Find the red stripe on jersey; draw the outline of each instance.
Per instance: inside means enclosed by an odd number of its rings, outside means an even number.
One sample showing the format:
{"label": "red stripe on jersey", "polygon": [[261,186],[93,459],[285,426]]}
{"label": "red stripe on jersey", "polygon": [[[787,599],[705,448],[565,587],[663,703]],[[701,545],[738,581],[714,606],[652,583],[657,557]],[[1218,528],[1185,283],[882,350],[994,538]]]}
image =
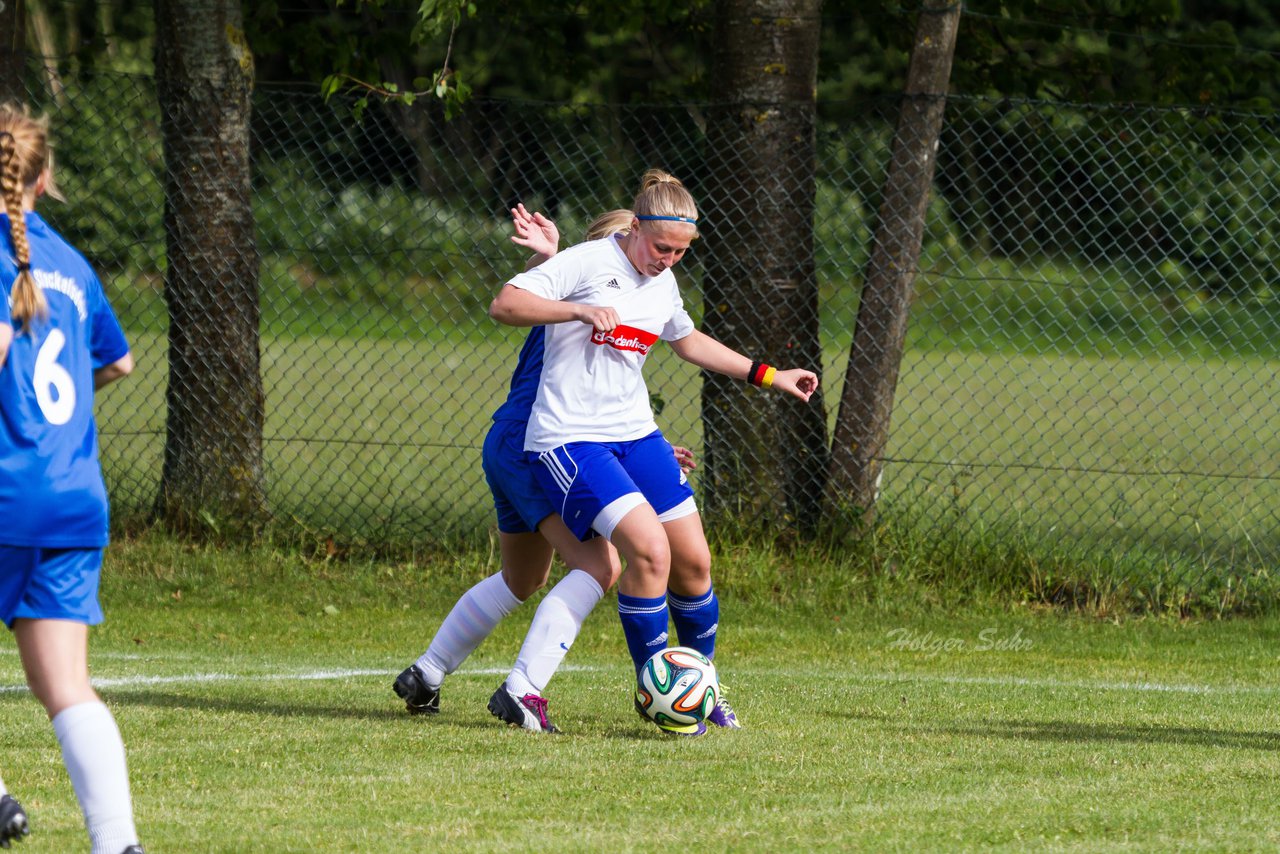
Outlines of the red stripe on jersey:
{"label": "red stripe on jersey", "polygon": [[619,325],[609,332],[594,332],[591,338],[592,342],[598,345],[608,345],[616,349],[627,351],[634,351],[646,356],[649,350],[658,339],[658,334],[623,325]]}

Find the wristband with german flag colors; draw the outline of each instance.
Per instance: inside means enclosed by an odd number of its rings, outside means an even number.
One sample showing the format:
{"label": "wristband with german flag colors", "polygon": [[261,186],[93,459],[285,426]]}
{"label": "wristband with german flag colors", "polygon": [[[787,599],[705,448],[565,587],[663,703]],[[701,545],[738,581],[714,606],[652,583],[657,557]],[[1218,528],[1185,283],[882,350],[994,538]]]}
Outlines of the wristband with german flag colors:
{"label": "wristband with german flag colors", "polygon": [[768,388],[771,386],[776,373],[776,369],[766,364],[756,361],[752,361],[746,380],[751,384],[763,388]]}

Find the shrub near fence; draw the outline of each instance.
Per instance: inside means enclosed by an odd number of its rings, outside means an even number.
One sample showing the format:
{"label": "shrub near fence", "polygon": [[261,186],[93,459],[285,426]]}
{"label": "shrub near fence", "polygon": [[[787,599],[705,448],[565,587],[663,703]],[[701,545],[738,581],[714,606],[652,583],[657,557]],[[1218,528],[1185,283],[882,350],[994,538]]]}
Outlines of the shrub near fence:
{"label": "shrub near fence", "polygon": [[[1280,395],[1276,377],[1280,331],[1280,173],[1275,117],[1179,109],[1116,108],[952,98],[948,110],[882,483],[879,528],[954,547],[1001,538],[1034,555],[1072,554],[1087,565],[1121,561],[1141,584],[1213,587],[1268,572],[1280,556]],[[358,123],[314,92],[261,86],[256,96],[253,136],[263,309],[261,353],[267,403],[266,484],[272,511],[280,521],[366,543],[444,542],[481,535],[493,525],[478,455],[490,414],[502,397],[524,333],[492,324],[484,306],[524,258],[508,241],[507,207],[519,199],[556,217],[567,241],[575,241],[594,212],[627,204],[642,169],[658,164],[687,179],[696,195],[707,152],[692,108],[476,103],[452,123],[432,116],[413,137],[393,111],[374,108]],[[44,105],[53,114],[63,184],[73,204],[43,209],[98,265],[130,334],[141,370],[100,402],[103,458],[117,520],[145,517],[154,501],[164,440],[165,335],[162,155],[152,80],[99,74],[67,81],[64,103]],[[859,124],[821,124],[818,136],[816,251],[829,419],[834,420],[895,114],[890,100],[868,105]],[[698,372],[659,349],[648,372],[660,422],[673,441],[701,448]],[[698,318],[701,272],[696,245],[682,271],[686,300]]]}

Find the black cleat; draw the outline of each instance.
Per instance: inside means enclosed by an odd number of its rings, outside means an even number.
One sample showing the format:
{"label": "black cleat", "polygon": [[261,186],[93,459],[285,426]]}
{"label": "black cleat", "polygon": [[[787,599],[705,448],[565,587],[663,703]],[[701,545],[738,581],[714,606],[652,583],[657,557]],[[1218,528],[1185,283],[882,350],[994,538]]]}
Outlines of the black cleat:
{"label": "black cleat", "polygon": [[393,686],[394,692],[405,701],[406,709],[411,715],[422,714],[434,715],[439,713],[439,688],[432,688],[428,685],[422,672],[415,664],[404,670],[397,678]]}
{"label": "black cleat", "polygon": [[511,725],[535,732],[550,733],[559,733],[559,729],[552,724],[547,716],[547,700],[538,695],[530,693],[520,697],[509,691],[505,682],[493,694],[488,704],[489,711],[496,717]]}
{"label": "black cleat", "polygon": [[146,854],[143,848],[139,843],[128,847],[121,852],[121,854]]}
{"label": "black cleat", "polygon": [[30,832],[27,817],[19,802],[10,795],[6,794],[0,797],[0,848],[9,849],[11,841],[19,840]]}

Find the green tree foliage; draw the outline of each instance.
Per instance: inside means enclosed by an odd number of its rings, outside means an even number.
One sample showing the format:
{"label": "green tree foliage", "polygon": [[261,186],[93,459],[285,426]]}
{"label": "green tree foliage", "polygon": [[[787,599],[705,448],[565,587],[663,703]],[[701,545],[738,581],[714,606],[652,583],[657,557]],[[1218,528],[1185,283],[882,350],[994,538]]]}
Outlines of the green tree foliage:
{"label": "green tree foliage", "polygon": [[272,0],[256,5],[246,23],[256,55],[263,58],[263,79],[327,80],[330,92],[347,85],[410,99],[430,94],[452,101],[469,90],[486,97],[586,102],[627,102],[699,98],[704,79],[704,50],[709,24],[705,13],[710,1],[649,0],[621,5],[589,0],[565,8],[526,0],[473,4],[460,0],[428,0],[417,9],[381,0],[293,0],[283,5]]}
{"label": "green tree foliage", "polygon": [[[1280,101],[1280,9],[1264,0],[1049,0],[973,0],[965,2],[950,91],[965,94],[1088,102],[1207,104],[1269,111]],[[828,0],[823,6],[824,27],[819,87],[824,101],[855,100],[864,95],[900,92],[912,35],[915,2],[863,4],[852,0]]]}
{"label": "green tree foliage", "polygon": [[41,4],[16,4],[29,15],[40,13],[45,14],[52,32],[52,46],[57,56],[70,70],[106,67],[119,71],[146,73],[151,70],[154,32],[153,0],[66,0],[59,2],[46,1]]}
{"label": "green tree foliage", "polygon": [[1264,110],[1277,102],[1280,62],[1266,44],[1276,45],[1274,34],[1263,39],[1261,32],[1276,25],[1276,13],[1251,0],[1218,3],[1145,0],[976,0],[966,3],[953,78],[953,91],[1085,102],[1121,102],[1232,105]]}
{"label": "green tree foliage", "polygon": [[[374,84],[391,83],[400,91],[433,92],[432,77],[445,68],[478,96],[584,102],[699,101],[707,98],[712,15],[711,0],[637,0],[551,4],[529,0],[424,0],[261,0],[245,4],[246,31],[259,65],[258,80],[319,82],[335,72]],[[1099,102],[1205,104],[1269,111],[1280,103],[1280,7],[1267,0],[970,0],[965,4],[951,89],[957,93]],[[824,0],[818,86],[824,116],[856,116],[853,104],[870,96],[900,93],[913,31],[916,1]],[[67,66],[149,73],[154,26],[151,0],[69,0],[44,4],[61,57]]]}

